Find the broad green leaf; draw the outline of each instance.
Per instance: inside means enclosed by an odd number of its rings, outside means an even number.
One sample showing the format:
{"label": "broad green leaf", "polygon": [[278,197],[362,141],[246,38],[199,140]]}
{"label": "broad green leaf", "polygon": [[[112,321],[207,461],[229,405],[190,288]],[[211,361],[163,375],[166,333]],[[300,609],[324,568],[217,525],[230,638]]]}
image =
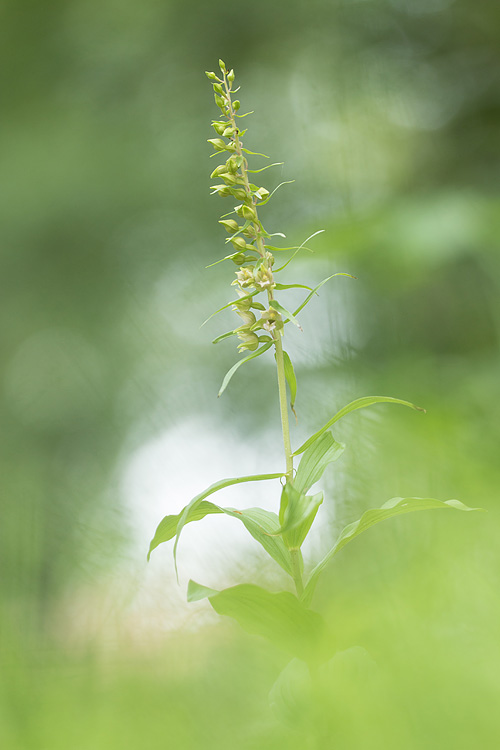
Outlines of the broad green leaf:
{"label": "broad green leaf", "polygon": [[204,586],[199,584],[192,580],[189,580],[187,590],[187,601],[192,602],[199,601],[205,598],[208,598],[219,593],[218,591]]}
{"label": "broad green leaf", "polygon": [[285,544],[288,549],[299,549],[306,537],[317,513],[319,507],[323,501],[323,495],[321,492],[311,496],[298,492],[294,485],[288,482],[283,488],[280,506],[280,517],[281,525],[278,532],[282,535]]}
{"label": "broad green leaf", "polygon": [[382,521],[392,517],[421,510],[436,509],[455,509],[463,511],[481,511],[481,508],[471,508],[454,499],[443,501],[431,498],[418,498],[414,497],[406,498],[397,497],[388,501],[380,508],[367,510],[360,519],[346,526],[340,534],[335,544],[323,559],[313,570],[304,591],[302,599],[305,603],[310,604],[319,576],[325,567],[335,555],[339,551],[348,543],[372,526]]}
{"label": "broad green leaf", "polygon": [[271,307],[278,311],[285,320],[289,320],[301,330],[303,329],[300,324],[292,313],[290,312],[282,305],[276,300],[270,300],[270,307]]}
{"label": "broad green leaf", "polygon": [[290,391],[290,404],[293,411],[294,405],[296,399],[297,387],[297,382],[294,370],[293,365],[289,356],[286,351],[283,351],[284,365],[285,377],[289,387]]}
{"label": "broad green leaf", "polygon": [[174,556],[174,562],[177,572],[176,557],[176,553],[179,540],[182,529],[189,520],[191,513],[197,509],[203,500],[212,494],[230,486],[242,483],[258,481],[264,481],[284,477],[282,473],[275,474],[269,474],[253,475],[241,477],[224,479],[213,484],[201,493],[194,497],[191,501],[183,510],[178,521],[176,531],[176,535],[173,552]]}
{"label": "broad green leaf", "polygon": [[243,629],[250,633],[264,637],[276,646],[294,655],[307,659],[314,651],[315,647],[321,636],[323,628],[323,620],[319,614],[304,607],[294,595],[288,592],[272,593],[254,584],[241,584],[216,593],[207,593],[213,591],[191,581],[187,589],[192,602],[207,596],[216,613],[231,617],[237,621]]}
{"label": "broad green leaf", "polygon": [[310,293],[306,298],[302,304],[294,311],[294,315],[297,315],[308,303],[317,292],[326,282],[335,277],[339,276],[343,276],[351,278],[356,279],[356,277],[350,274],[340,272],[332,275],[328,277],[318,284]]}
{"label": "broad green leaf", "polygon": [[[156,529],[153,539],[151,540],[147,559],[149,560],[153,550],[161,544],[170,540],[176,535],[177,526],[182,514],[182,510],[179,514],[166,516],[161,520]],[[212,503],[205,501],[201,501],[197,506],[193,507],[188,516],[185,520],[184,524],[196,521],[201,520],[208,514],[217,514],[222,512],[220,508]]]}
{"label": "broad green leaf", "polygon": [[345,448],[345,445],[336,441],[330,432],[326,432],[319,437],[305,452],[300,461],[295,478],[293,482],[295,488],[298,492],[305,493],[320,479],[328,465],[339,458]]}
{"label": "broad green leaf", "polygon": [[[253,538],[258,541],[270,556],[290,575],[292,574],[290,555],[282,539],[278,537],[279,521],[276,514],[260,508],[252,508],[241,510],[222,507],[203,500],[199,505],[193,507],[184,521],[184,525],[201,519],[210,514],[224,514],[237,519],[243,523]],[[152,551],[162,543],[169,541],[176,535],[177,527],[183,512],[176,515],[166,516],[160,523],[151,542],[148,557],[148,561]]]}
{"label": "broad green leaf", "polygon": [[352,411],[379,403],[389,403],[403,405],[425,413],[425,409],[421,408],[410,402],[392,397],[382,396],[369,396],[360,398],[351,402],[341,409],[319,430],[310,437],[299,449],[294,452],[294,456],[298,455],[303,452],[309,447],[327,430],[337,421]]}
{"label": "broad green leaf", "polygon": [[234,374],[240,366],[249,361],[259,356],[269,349],[272,345],[273,341],[266,343],[254,352],[240,360],[227,372],[224,378],[220,389],[218,395],[219,398],[226,388]]}

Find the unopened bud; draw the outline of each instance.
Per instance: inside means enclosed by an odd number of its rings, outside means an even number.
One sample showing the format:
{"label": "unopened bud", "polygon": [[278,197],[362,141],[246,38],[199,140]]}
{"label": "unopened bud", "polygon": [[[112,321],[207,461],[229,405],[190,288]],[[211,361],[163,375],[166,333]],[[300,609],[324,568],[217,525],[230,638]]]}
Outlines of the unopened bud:
{"label": "unopened bud", "polygon": [[213,83],[213,88],[216,93],[223,94],[224,92],[224,90],[221,84],[217,83]]}
{"label": "unopened bud", "polygon": [[227,75],[228,81],[232,83],[233,82],[235,78],[235,74],[233,69],[231,69]]}
{"label": "unopened bud", "polygon": [[215,73],[213,72],[204,71],[208,79],[211,80],[217,80],[217,77]]}
{"label": "unopened bud", "polygon": [[258,336],[253,332],[251,333],[243,334],[238,334],[238,338],[242,339],[242,343],[238,345],[238,350],[241,351],[247,350],[254,351],[258,348],[259,342]]}
{"label": "unopened bud", "polygon": [[216,94],[215,95],[215,101],[218,107],[222,109],[224,109],[226,105],[226,100]]}
{"label": "unopened bud", "polygon": [[219,66],[222,73],[225,73],[226,71],[226,67],[224,62],[220,59],[219,60]]}
{"label": "unopened bud", "polygon": [[210,178],[213,179],[224,174],[226,169],[225,164],[221,165],[220,165],[211,173]]}
{"label": "unopened bud", "polygon": [[224,131],[227,128],[226,123],[217,122],[213,121],[215,122],[212,122],[212,126],[215,130],[218,135],[223,135]]}
{"label": "unopened bud", "polygon": [[237,253],[233,255],[232,254],[231,259],[237,266],[241,266],[246,262],[247,258],[244,253]]}
{"label": "unopened bud", "polygon": [[227,127],[226,127],[222,134],[223,136],[228,138],[233,136],[235,131],[235,129],[231,126]]}
{"label": "unopened bud", "polygon": [[247,196],[247,195],[244,189],[240,188],[231,188],[231,193],[236,199],[241,200],[245,200]]}
{"label": "unopened bud", "polygon": [[233,103],[233,108],[236,112],[237,111],[240,109],[241,104],[239,100],[235,100]]}
{"label": "unopened bud", "polygon": [[219,223],[221,223],[228,232],[233,233],[239,230],[240,228],[238,224],[235,220],[229,219],[231,220],[220,220]]}
{"label": "unopened bud", "polygon": [[241,205],[235,208],[236,213],[243,218],[251,221],[255,221],[257,217],[255,211],[252,207],[245,205]]}
{"label": "unopened bud", "polygon": [[270,193],[268,190],[263,187],[262,187],[255,191],[255,195],[262,201],[267,199],[269,197]]}
{"label": "unopened bud", "polygon": [[241,311],[249,311],[252,305],[253,298],[251,297],[249,298],[243,299],[236,301],[232,307],[236,312]]}
{"label": "unopened bud", "polygon": [[229,159],[228,159],[226,163],[227,171],[233,173],[231,174],[236,174],[238,170],[238,166],[236,162],[236,158],[233,156]]}
{"label": "unopened bud", "polygon": [[216,139],[207,139],[209,143],[211,143],[216,150],[220,151],[225,150],[226,146],[226,144],[223,140],[219,138],[214,138]]}
{"label": "unopened bud", "polygon": [[245,240],[240,235],[231,238],[231,242],[236,249],[241,250],[245,250],[246,248],[246,244]]}
{"label": "unopened bud", "polygon": [[231,189],[225,185],[215,185],[210,187],[210,188],[220,196],[223,197],[227,197],[231,195]]}

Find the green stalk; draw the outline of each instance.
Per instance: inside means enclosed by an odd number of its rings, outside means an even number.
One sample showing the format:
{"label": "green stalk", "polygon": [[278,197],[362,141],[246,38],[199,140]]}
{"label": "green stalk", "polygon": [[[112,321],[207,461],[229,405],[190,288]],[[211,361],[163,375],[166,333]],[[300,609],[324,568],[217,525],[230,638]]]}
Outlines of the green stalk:
{"label": "green stalk", "polygon": [[296,548],[290,549],[292,571],[292,575],[296,588],[298,599],[302,596],[304,589],[302,577],[300,557],[300,549]]}
{"label": "green stalk", "polygon": [[[286,388],[283,352],[280,331],[275,331],[273,336],[275,347],[277,368],[279,401],[286,467],[286,473],[287,481],[293,481],[293,461],[290,437]],[[223,73],[224,84],[229,102],[230,115],[229,119],[235,130],[234,139],[237,154],[242,158],[241,174],[244,180],[244,187],[247,194],[251,195],[247,171],[247,162],[243,154],[239,138],[237,125],[231,97],[231,92],[227,82],[226,74]],[[256,232],[256,246],[261,257],[265,258],[266,252],[261,231],[261,223],[259,222],[256,202],[251,198],[257,219],[253,224]],[[268,289],[268,302],[273,301],[273,291]],[[302,586],[301,576],[299,567],[298,574]],[[269,267],[267,261],[265,266]]]}

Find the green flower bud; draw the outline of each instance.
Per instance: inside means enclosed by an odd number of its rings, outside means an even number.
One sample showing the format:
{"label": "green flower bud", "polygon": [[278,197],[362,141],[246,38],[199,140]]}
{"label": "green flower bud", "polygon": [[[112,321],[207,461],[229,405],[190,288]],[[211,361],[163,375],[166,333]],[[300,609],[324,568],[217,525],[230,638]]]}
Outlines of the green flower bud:
{"label": "green flower bud", "polygon": [[225,185],[215,185],[210,187],[215,193],[216,191],[218,195],[222,197],[227,197],[231,195],[231,189]]}
{"label": "green flower bud", "polygon": [[226,144],[223,140],[219,138],[214,138],[216,139],[207,139],[209,143],[211,143],[216,150],[221,151],[226,149]]}
{"label": "green flower bud", "polygon": [[223,136],[228,138],[233,136],[235,132],[235,130],[233,126],[228,126],[230,127],[226,127],[222,134]]}
{"label": "green flower bud", "polygon": [[243,263],[245,263],[247,259],[244,253],[237,253],[232,256],[231,255],[231,259],[238,267],[243,265]]}
{"label": "green flower bud", "polygon": [[238,166],[236,162],[236,158],[233,156],[227,160],[226,165],[227,171],[233,174],[236,174],[238,170]]}
{"label": "green flower bud", "polygon": [[214,83],[213,86],[214,92],[221,94],[221,95],[224,94],[224,90],[221,84],[217,83]]}
{"label": "green flower bud", "polygon": [[226,67],[224,62],[220,59],[219,60],[219,66],[222,73],[225,73],[226,71]]}
{"label": "green flower bud", "polygon": [[212,126],[215,130],[218,135],[223,135],[224,131],[227,128],[226,123],[215,122],[215,120],[212,124]]}
{"label": "green flower bud", "polygon": [[252,298],[250,297],[251,298],[243,299],[236,301],[232,307],[232,309],[236,311],[236,312],[241,311],[249,311],[253,303],[252,302]]}
{"label": "green flower bud", "polygon": [[238,200],[245,200],[247,196],[247,195],[244,189],[240,188],[231,188],[231,194]]}
{"label": "green flower bud", "polygon": [[[229,185],[234,185],[238,184],[238,179],[233,175],[225,172],[220,175],[223,180]],[[225,164],[224,167],[225,169]]]}
{"label": "green flower bud", "polygon": [[208,79],[211,80],[218,80],[218,79],[215,73],[213,72],[204,71]]}
{"label": "green flower bud", "polygon": [[239,235],[231,238],[231,242],[236,249],[239,250],[245,250],[246,248],[246,243],[244,239],[240,236]]}
{"label": "green flower bud", "polygon": [[252,238],[256,237],[256,232],[254,227],[253,225],[249,225],[246,229],[242,231],[242,234],[247,237]]}
{"label": "green flower bud", "polygon": [[255,191],[255,195],[262,201],[267,199],[269,197],[270,193],[268,190],[263,187],[262,187]]}
{"label": "green flower bud", "polygon": [[233,108],[236,112],[237,111],[240,109],[241,104],[239,100],[235,100],[233,103]]}
{"label": "green flower bud", "polygon": [[245,325],[236,330],[239,332],[248,332],[251,327],[256,323],[256,318],[254,314],[250,311],[242,311],[238,310],[237,312],[240,317],[245,321]]}
{"label": "green flower bud", "polygon": [[211,173],[210,178],[213,179],[216,177],[220,176],[225,173],[226,168],[225,164],[221,165],[220,165]]}
{"label": "green flower bud", "polygon": [[238,215],[247,220],[254,221],[257,219],[256,214],[254,208],[246,205],[240,205],[235,208],[235,211]]}
{"label": "green flower bud", "polygon": [[235,74],[233,69],[231,69],[227,75],[228,81],[232,83],[233,82],[235,78]]}
{"label": "green flower bud", "polygon": [[219,223],[224,226],[224,227],[228,232],[233,233],[239,230],[240,228],[238,224],[235,220],[229,219],[231,220],[219,220]]}
{"label": "green flower bud", "polygon": [[216,94],[215,95],[215,101],[217,105],[219,108],[224,109],[226,105],[226,100]]}

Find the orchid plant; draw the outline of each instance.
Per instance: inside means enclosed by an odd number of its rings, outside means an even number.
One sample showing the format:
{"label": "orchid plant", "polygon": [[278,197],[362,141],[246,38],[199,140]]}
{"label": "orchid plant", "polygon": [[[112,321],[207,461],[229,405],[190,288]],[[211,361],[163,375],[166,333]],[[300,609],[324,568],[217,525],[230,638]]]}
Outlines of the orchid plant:
{"label": "orchid plant", "polygon": [[[213,344],[235,337],[238,342],[238,350],[244,354],[225,375],[219,393],[220,397],[241,366],[269,352],[275,357],[285,467],[273,473],[234,477],[220,480],[195,496],[179,514],[165,516],[159,524],[150,545],[149,554],[158,546],[173,539],[174,564],[177,570],[176,554],[181,534],[187,524],[200,521],[209,514],[225,514],[239,521],[290,579],[290,590],[275,592],[250,583],[244,583],[219,591],[189,580],[187,595],[189,602],[207,598],[217,612],[234,618],[248,631],[262,635],[293,655],[305,660],[311,659],[322,628],[321,616],[310,607],[319,577],[340,550],[369,528],[388,518],[427,509],[472,510],[457,500],[442,500],[414,497],[394,497],[378,508],[370,509],[343,529],[327,554],[305,575],[301,549],[323,502],[323,491],[311,491],[329,466],[341,457],[345,446],[336,440],[331,430],[338,421],[356,410],[383,403],[402,405],[420,412],[425,410],[407,401],[387,396],[366,396],[355,400],[340,409],[300,446],[292,448],[289,424],[290,411],[294,412],[297,383],[293,364],[283,345],[288,325],[300,327],[300,314],[322,286],[336,276],[351,276],[346,273],[335,273],[313,288],[302,283],[280,283],[280,274],[314,235],[297,247],[276,247],[273,237],[285,237],[280,233],[268,233],[260,215],[274,193],[254,183],[256,176],[276,163],[259,169],[250,168],[248,157],[260,156],[244,147],[247,131],[239,123],[252,112],[240,113],[240,100],[235,98],[235,73],[220,60],[220,76],[213,72],[205,73],[212,84],[219,115],[212,123],[216,135],[208,141],[222,161],[212,172],[212,194],[235,202],[230,212],[223,215],[219,222],[227,233],[226,246],[230,251],[221,260],[237,266],[232,284],[236,296],[216,312],[231,308],[239,319],[234,329],[218,336]],[[217,504],[207,498],[232,485],[273,480],[282,483],[275,513],[258,507],[238,509]],[[288,289],[305,289],[305,299],[293,311],[285,304]],[[292,252],[287,261],[276,267],[275,253]]]}

